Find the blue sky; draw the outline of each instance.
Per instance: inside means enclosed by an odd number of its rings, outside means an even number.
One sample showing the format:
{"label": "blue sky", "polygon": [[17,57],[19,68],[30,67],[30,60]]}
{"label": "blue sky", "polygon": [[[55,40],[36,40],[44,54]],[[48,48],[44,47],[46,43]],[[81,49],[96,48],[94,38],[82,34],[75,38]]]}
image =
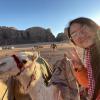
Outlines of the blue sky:
{"label": "blue sky", "polygon": [[50,28],[52,32],[55,36],[59,33],[64,31],[64,29],[67,25],[69,21],[73,19],[81,16],[88,17],[94,20],[100,25],[100,0],[0,0],[0,26],[11,26],[15,27],[20,30],[24,30],[30,27],[40,26],[41,27],[46,28]]}

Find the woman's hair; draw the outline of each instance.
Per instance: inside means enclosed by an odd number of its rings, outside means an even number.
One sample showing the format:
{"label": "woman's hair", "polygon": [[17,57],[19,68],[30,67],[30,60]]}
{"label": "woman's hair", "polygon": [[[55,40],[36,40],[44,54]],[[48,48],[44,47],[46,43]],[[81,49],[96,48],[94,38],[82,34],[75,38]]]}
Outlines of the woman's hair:
{"label": "woman's hair", "polygon": [[[81,25],[86,25],[91,28],[94,32],[98,32],[97,31],[99,27],[94,21],[88,18],[82,17],[78,17],[80,18],[77,18],[69,22],[68,31],[68,37],[71,38],[70,32],[70,28],[73,23],[77,23]],[[72,39],[70,40],[73,42],[74,42]]]}

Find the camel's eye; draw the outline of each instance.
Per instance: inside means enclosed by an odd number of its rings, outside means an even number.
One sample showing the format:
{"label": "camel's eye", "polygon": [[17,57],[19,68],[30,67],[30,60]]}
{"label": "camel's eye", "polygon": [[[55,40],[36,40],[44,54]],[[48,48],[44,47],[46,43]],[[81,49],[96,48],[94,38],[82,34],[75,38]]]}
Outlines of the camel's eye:
{"label": "camel's eye", "polygon": [[22,62],[24,64],[28,63],[27,62],[27,60],[23,59]]}

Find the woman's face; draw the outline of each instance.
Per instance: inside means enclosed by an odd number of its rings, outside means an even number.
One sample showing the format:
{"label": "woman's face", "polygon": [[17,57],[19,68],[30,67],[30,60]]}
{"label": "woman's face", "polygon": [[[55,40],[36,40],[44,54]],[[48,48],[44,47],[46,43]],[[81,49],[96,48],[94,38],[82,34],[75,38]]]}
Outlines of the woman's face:
{"label": "woman's face", "polygon": [[76,45],[82,48],[87,48],[94,44],[94,41],[96,33],[94,32],[93,31],[91,28],[86,25],[81,25],[77,23],[73,23],[70,28],[70,34],[72,39],[75,43]]}

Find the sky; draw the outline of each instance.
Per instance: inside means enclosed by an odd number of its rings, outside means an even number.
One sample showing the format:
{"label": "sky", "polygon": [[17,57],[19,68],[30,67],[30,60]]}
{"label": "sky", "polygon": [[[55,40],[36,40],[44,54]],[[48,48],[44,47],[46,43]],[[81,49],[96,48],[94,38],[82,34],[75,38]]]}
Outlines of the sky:
{"label": "sky", "polygon": [[24,30],[31,27],[37,27],[35,26],[46,28],[44,29],[50,28],[52,32],[56,37],[58,35],[56,34],[63,32],[65,27],[67,27],[69,21],[74,19],[78,17],[87,17],[92,19],[98,23],[100,26],[100,0],[0,0],[0,26],[16,27],[19,30]]}

